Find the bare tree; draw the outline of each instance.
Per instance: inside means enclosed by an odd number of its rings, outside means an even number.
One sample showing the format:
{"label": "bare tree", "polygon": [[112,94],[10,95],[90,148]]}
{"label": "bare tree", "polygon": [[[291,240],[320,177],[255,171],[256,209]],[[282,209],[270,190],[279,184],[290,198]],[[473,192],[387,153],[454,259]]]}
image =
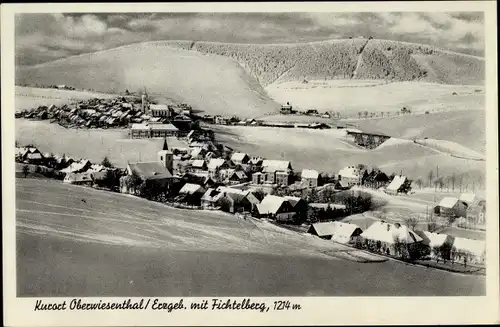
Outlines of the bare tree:
{"label": "bare tree", "polygon": [[419,179],[415,180],[415,184],[421,189],[422,189],[423,182],[422,179],[418,178]]}
{"label": "bare tree", "polygon": [[454,192],[456,181],[456,177],[455,173],[452,173],[451,178],[450,176],[450,180],[452,187],[452,191]]}
{"label": "bare tree", "polygon": [[432,186],[432,182],[434,175],[434,174],[433,170],[430,170],[428,174],[429,186],[430,187]]}
{"label": "bare tree", "polygon": [[363,112],[358,112],[358,116],[360,120],[361,119],[362,113]]}
{"label": "bare tree", "polygon": [[413,215],[403,218],[405,225],[409,228],[414,231],[419,222],[419,220],[414,216]]}
{"label": "bare tree", "polygon": [[368,111],[364,111],[364,118],[367,118],[368,116]]}

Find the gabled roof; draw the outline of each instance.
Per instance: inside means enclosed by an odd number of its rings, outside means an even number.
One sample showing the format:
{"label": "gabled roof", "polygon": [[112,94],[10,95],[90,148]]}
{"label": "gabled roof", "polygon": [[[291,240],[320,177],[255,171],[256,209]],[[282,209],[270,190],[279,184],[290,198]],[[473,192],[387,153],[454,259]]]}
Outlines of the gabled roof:
{"label": "gabled roof", "polygon": [[179,192],[179,194],[191,194],[204,192],[204,190],[202,186],[196,184],[186,183],[181,189]]}
{"label": "gabled roof", "polygon": [[216,202],[221,198],[223,197],[223,193],[220,192],[212,188],[209,188],[204,194],[201,199],[203,201]]}
{"label": "gabled roof", "polygon": [[154,131],[178,131],[178,128],[176,127],[172,124],[168,123],[169,124],[154,124],[150,125],[151,130]]}
{"label": "gabled roof", "polygon": [[435,233],[427,231],[415,231],[415,233],[419,235],[423,240],[423,244],[427,245],[431,247],[437,247],[441,246],[446,243],[447,243],[451,244],[453,241],[452,237],[446,234]]}
{"label": "gabled roof", "polygon": [[241,162],[245,157],[249,157],[248,156],[246,153],[236,152],[231,156],[231,160],[234,162]]}
{"label": "gabled roof", "polygon": [[325,236],[336,235],[340,237],[338,238],[345,237],[350,237],[355,231],[355,230],[360,227],[354,224],[345,223],[334,221],[336,222],[328,222],[316,223],[311,226],[309,232],[311,232],[313,227],[319,237]]}
{"label": "gabled roof", "polygon": [[129,163],[128,165],[132,171],[136,171],[141,177],[146,178],[168,178],[173,176],[168,169],[160,162],[140,162],[138,163]]}
{"label": "gabled roof", "polygon": [[398,191],[401,187],[406,181],[406,176],[398,175],[394,177],[394,178],[391,182],[387,187],[386,189],[392,191]]}
{"label": "gabled roof", "polygon": [[197,168],[204,168],[206,166],[206,162],[204,160],[200,159],[201,160],[194,160],[192,163],[192,167]]}
{"label": "gabled roof", "polygon": [[471,204],[475,202],[477,198],[475,194],[473,193],[462,193],[460,196],[459,200],[464,202],[468,204]]}
{"label": "gabled roof", "polygon": [[485,253],[485,242],[481,240],[476,240],[458,237],[456,237],[453,243],[453,247],[459,251],[462,251],[471,253],[477,256],[483,256]]}
{"label": "gabled roof", "polygon": [[340,170],[338,174],[342,177],[349,178],[358,178],[361,176],[360,173],[359,169],[353,166],[349,166]]}
{"label": "gabled roof", "polygon": [[301,178],[308,178],[317,179],[319,177],[319,173],[315,170],[305,169],[303,169],[301,174]]}
{"label": "gabled roof", "polygon": [[268,194],[269,195],[266,195],[262,201],[258,206],[258,210],[260,214],[276,214],[277,212],[286,200],[282,197],[277,196]]}
{"label": "gabled roof", "polygon": [[288,201],[294,208],[298,202],[303,201],[300,197],[286,196],[284,196],[284,199]]}
{"label": "gabled roof", "polygon": [[407,226],[401,226],[397,227],[396,225],[380,221],[376,221],[366,230],[360,235],[364,238],[384,242],[391,244],[393,244],[397,241],[409,244],[423,241],[421,237],[415,233],[409,230]]}
{"label": "gabled roof", "polygon": [[229,174],[228,178],[231,179],[235,177],[240,180],[248,178],[244,171],[234,171],[234,170]]}
{"label": "gabled roof", "polygon": [[455,197],[445,197],[440,201],[439,205],[440,207],[449,208],[453,208],[458,201],[459,201],[459,199]]}
{"label": "gabled roof", "polygon": [[217,169],[226,163],[226,160],[221,158],[215,158],[210,160],[208,164],[208,169],[213,170]]}
{"label": "gabled roof", "polygon": [[286,171],[290,169],[291,169],[291,165],[290,161],[276,160],[263,160],[262,165],[264,168],[263,172],[267,172]]}

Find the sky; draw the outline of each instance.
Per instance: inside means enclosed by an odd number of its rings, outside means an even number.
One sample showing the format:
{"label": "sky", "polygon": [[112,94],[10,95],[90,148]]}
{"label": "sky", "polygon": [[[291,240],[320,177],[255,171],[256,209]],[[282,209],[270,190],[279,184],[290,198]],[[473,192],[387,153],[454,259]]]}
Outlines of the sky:
{"label": "sky", "polygon": [[434,45],[444,49],[473,55],[484,56],[484,16],[482,12],[407,12],[403,13],[391,12],[361,13],[113,13],[17,14],[15,20],[15,35],[16,65],[32,65],[70,56],[107,49],[138,42],[162,40],[188,40],[245,43],[279,43],[302,42],[363,36]]}

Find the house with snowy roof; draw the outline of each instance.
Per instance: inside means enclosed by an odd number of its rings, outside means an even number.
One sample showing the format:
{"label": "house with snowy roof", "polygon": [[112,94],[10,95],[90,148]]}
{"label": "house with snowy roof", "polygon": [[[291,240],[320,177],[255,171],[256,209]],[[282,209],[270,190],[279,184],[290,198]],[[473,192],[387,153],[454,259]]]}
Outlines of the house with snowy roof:
{"label": "house with snowy roof", "polygon": [[462,217],[467,218],[467,204],[456,197],[444,197],[440,202],[438,206],[436,211],[442,216],[447,217]]}
{"label": "house with snowy roof", "polygon": [[338,180],[348,185],[349,186],[356,185],[360,185],[362,181],[363,171],[357,167],[353,166],[348,166],[341,169],[338,173]]}
{"label": "house with snowy roof", "polygon": [[250,158],[248,155],[248,154],[240,152],[234,152],[231,157],[231,161],[236,164],[246,164],[249,162]]}
{"label": "house with snowy roof", "polygon": [[324,239],[330,239],[338,243],[346,244],[353,243],[356,237],[359,236],[362,232],[361,228],[355,224],[333,221],[335,222],[323,222],[312,224],[307,232]]}
{"label": "house with snowy roof", "polygon": [[289,186],[290,182],[289,178],[292,171],[292,167],[290,161],[280,160],[263,160],[262,165],[263,170],[261,171],[266,175],[265,180],[266,182],[284,186]]}
{"label": "house with snowy roof", "polygon": [[311,188],[314,188],[318,186],[318,182],[319,174],[316,170],[307,169],[303,169],[301,173],[301,180],[304,185],[306,185]]}
{"label": "house with snowy roof", "polygon": [[412,231],[406,226],[400,225],[399,223],[393,224],[382,221],[376,221],[365,230],[360,236],[361,244],[370,251],[382,253],[382,254],[396,256],[404,258],[414,258],[420,254],[421,244],[423,240],[419,235]]}
{"label": "house with snowy roof", "polygon": [[288,221],[293,220],[293,217],[295,214],[292,204],[283,197],[268,194],[264,198],[261,203],[257,207],[259,217],[266,217],[278,220],[279,221]]}

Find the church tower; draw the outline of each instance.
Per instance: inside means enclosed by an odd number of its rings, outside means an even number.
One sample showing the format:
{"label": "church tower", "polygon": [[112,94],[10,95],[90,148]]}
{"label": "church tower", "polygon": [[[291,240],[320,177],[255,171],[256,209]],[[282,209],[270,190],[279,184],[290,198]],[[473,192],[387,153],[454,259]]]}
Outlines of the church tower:
{"label": "church tower", "polygon": [[161,162],[165,168],[169,170],[170,173],[173,173],[173,152],[169,150],[168,149],[166,138],[164,140],[163,150],[158,151],[158,162]]}
{"label": "church tower", "polygon": [[149,108],[149,104],[148,95],[146,90],[145,88],[141,98],[141,111],[146,114]]}

